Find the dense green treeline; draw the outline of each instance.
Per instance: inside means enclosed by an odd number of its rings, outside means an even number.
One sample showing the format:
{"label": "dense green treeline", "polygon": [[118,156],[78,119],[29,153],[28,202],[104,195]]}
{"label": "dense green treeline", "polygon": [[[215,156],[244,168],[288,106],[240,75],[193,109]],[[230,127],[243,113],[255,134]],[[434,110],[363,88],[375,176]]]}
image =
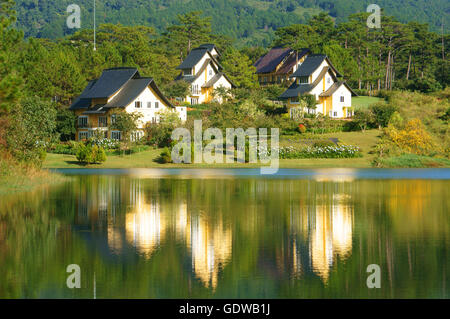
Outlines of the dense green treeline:
{"label": "dense green treeline", "polygon": [[[0,147],[25,151],[13,157],[28,161],[40,161],[47,144],[59,139],[66,140],[75,134],[74,115],[66,109],[85,86],[87,81],[98,77],[105,68],[127,66],[136,66],[143,76],[151,76],[169,98],[176,97],[179,90],[172,80],[178,75],[177,65],[184,59],[191,49],[203,43],[215,43],[222,53],[221,62],[225,71],[238,87],[234,95],[237,99],[232,102],[240,113],[249,102],[255,110],[277,123],[282,109],[275,111],[267,109],[268,99],[276,99],[285,88],[274,86],[264,92],[256,90],[259,86],[252,63],[268,50],[262,47],[245,47],[239,50],[230,37],[221,36],[213,31],[213,19],[200,11],[193,11],[183,15],[178,15],[175,23],[168,25],[162,34],[152,27],[142,26],[127,26],[109,23],[99,25],[97,32],[97,51],[93,45],[93,29],[83,29],[71,35],[56,39],[24,38],[23,32],[15,28],[14,0],[0,0],[0,106],[1,110]],[[325,12],[312,17],[307,24],[293,24],[276,30],[273,45],[291,46],[295,49],[308,47],[315,53],[326,53],[351,86],[363,95],[370,95],[381,90],[417,90],[426,93],[437,91],[448,86],[450,65],[446,56],[450,36],[431,32],[426,24],[414,22],[404,24],[389,16],[383,16],[381,29],[368,29],[366,23],[368,13],[358,13],[350,16],[348,21],[338,24]],[[40,127],[47,128],[35,136],[26,127]],[[23,123],[20,131],[14,123]],[[39,143],[32,143],[37,136]],[[41,123],[33,123],[36,118]],[[228,92],[215,92],[220,95]]]}
{"label": "dense green treeline", "polygon": [[[273,38],[275,29],[295,23],[307,23],[311,17],[320,12],[328,12],[338,23],[346,21],[351,14],[366,11],[367,6],[374,1],[368,0],[338,0],[334,1],[326,0],[155,0],[149,1],[137,0],[133,1],[119,0],[111,1],[97,1],[98,12],[97,17],[99,23],[121,23],[125,25],[141,25],[152,26],[159,32],[163,32],[166,27],[176,22],[178,14],[182,14],[192,11],[202,10],[206,16],[212,17],[212,26],[215,33],[226,35],[239,40],[240,44],[268,46]],[[75,2],[71,0],[46,1],[26,0],[18,0],[16,8],[18,15],[18,21],[17,26],[24,30],[26,36],[30,36],[46,38],[58,38],[74,32],[67,28],[65,23],[67,6]],[[442,21],[447,32],[450,27],[448,12],[450,4],[445,0],[403,0],[399,1],[381,0],[377,2],[387,16],[394,16],[402,22],[416,21],[429,24],[432,30],[437,31],[441,29]],[[82,28],[92,28],[93,22],[93,0],[81,0],[76,2],[82,9]]]}

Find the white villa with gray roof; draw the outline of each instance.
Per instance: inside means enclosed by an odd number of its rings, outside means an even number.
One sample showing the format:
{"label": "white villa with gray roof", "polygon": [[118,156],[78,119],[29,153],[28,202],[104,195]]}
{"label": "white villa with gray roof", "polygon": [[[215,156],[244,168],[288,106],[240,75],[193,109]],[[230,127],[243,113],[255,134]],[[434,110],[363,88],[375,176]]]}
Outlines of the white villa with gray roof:
{"label": "white villa with gray roof", "polygon": [[282,100],[286,100],[291,116],[294,110],[299,109],[300,105],[300,98],[307,94],[313,95],[316,100],[316,110],[303,110],[312,113],[319,113],[330,116],[332,118],[348,118],[353,116],[352,97],[356,95],[346,82],[342,80],[342,76],[335,68],[327,56],[320,54],[308,55],[304,61],[300,64],[295,72],[290,77],[296,81],[278,98]]}
{"label": "white villa with gray roof", "polygon": [[141,77],[136,68],[130,68],[124,67],[104,70],[99,79],[90,81],[85,89],[69,108],[78,116],[77,127],[76,140],[83,140],[92,137],[95,133],[99,133],[105,137],[118,140],[122,139],[122,133],[119,131],[111,130],[110,125],[114,120],[113,109],[123,109],[129,113],[137,112],[142,114],[139,125],[139,130],[134,133],[134,138],[139,138],[143,136],[143,129],[147,123],[155,123],[159,122],[159,112],[166,110],[176,112],[182,121],[186,121],[187,116],[186,107],[174,107],[170,102],[162,93],[152,78],[145,77]]}
{"label": "white villa with gray roof", "polygon": [[217,59],[221,55],[214,44],[204,44],[197,48],[193,49],[182,63],[176,68],[182,71],[176,80],[184,80],[190,84],[190,95],[181,98],[192,105],[207,103],[211,102],[214,98],[214,90],[220,87],[230,89],[235,86],[223,71],[223,69]]}

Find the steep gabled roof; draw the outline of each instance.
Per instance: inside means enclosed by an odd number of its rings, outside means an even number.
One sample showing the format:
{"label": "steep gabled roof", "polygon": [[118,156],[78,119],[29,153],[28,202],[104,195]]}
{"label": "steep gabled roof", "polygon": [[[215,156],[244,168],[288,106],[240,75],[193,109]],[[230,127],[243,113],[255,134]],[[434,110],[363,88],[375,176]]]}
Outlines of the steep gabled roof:
{"label": "steep gabled roof", "polygon": [[326,55],[320,54],[317,54],[313,55],[309,55],[305,60],[298,68],[296,72],[292,75],[291,74],[291,78],[296,77],[303,77],[312,75],[320,66],[324,60],[326,60],[328,64],[333,70],[336,74],[337,76],[341,76],[339,72],[335,69],[331,62]]}
{"label": "steep gabled roof", "polygon": [[286,58],[291,54],[292,50],[291,48],[274,47],[265,55],[260,58],[254,65],[256,68],[256,74],[265,73],[269,73],[274,72],[277,66]]}
{"label": "steep gabled roof", "polygon": [[201,87],[204,88],[210,88],[214,86],[214,84],[222,78],[222,76],[233,86],[231,87],[236,87],[235,85],[228,77],[225,73],[220,72],[218,73],[206,83]]}
{"label": "steep gabled roof", "polygon": [[[175,79],[176,81],[181,80],[183,80],[189,83],[193,83],[196,79],[198,79],[210,63],[213,60],[209,59],[206,59],[202,66],[196,73],[196,75],[183,75],[183,73],[179,73],[181,74]],[[213,62],[211,65],[217,73],[219,71],[215,66]]]}
{"label": "steep gabled roof", "polygon": [[90,107],[91,103],[91,99],[90,98],[86,98],[87,94],[90,90],[97,80],[91,80],[86,87],[79,97],[77,97],[70,107],[69,110],[85,109],[86,108]]}
{"label": "steep gabled roof", "polygon": [[199,47],[192,50],[186,58],[177,68],[178,69],[191,69],[196,65],[198,64],[200,60],[204,57],[205,54],[208,54],[209,58],[215,62],[220,69],[222,69],[222,67],[218,61],[216,59],[211,53],[208,48]]}
{"label": "steep gabled roof", "polygon": [[309,84],[298,84],[295,82],[278,98],[282,99],[286,99],[290,98],[297,97],[300,95],[309,93],[312,90],[320,83],[322,79],[325,75],[330,69],[330,67],[326,66],[327,67],[323,67],[320,73],[313,83]]}
{"label": "steep gabled roof", "polygon": [[357,95],[350,87],[345,81],[339,81],[337,82],[336,82],[327,90],[319,95],[319,96],[324,97],[328,97],[335,93],[342,85],[345,85],[349,90],[352,94],[352,96],[357,96]]}
{"label": "steep gabled roof", "polygon": [[[104,114],[109,108],[122,107],[122,108],[127,106],[134,100],[149,86],[151,87],[161,100],[171,107],[174,107],[170,102],[162,93],[152,78],[148,78],[140,77],[139,74],[135,68],[120,68],[116,69],[109,69],[104,71],[101,78],[97,80],[90,81],[84,91],[74,102],[69,109],[71,110],[86,109],[85,114]],[[106,104],[98,104],[91,107],[93,98],[90,96],[95,96],[99,89],[97,85],[103,76],[103,83],[101,86],[105,92],[113,90],[106,86],[106,79],[110,80],[113,86],[122,82],[126,73],[128,77],[133,74],[126,82],[121,85],[119,89],[113,91],[117,94]],[[120,72],[123,70],[135,70],[135,72]],[[102,98],[106,98],[112,96],[113,94],[110,95]],[[95,89],[98,90],[93,93],[91,92]],[[116,75],[118,79],[115,78]]]}
{"label": "steep gabled roof", "polygon": [[182,63],[176,68],[179,69],[190,69],[194,67],[203,57],[203,56],[209,52],[208,49],[204,48],[197,48],[192,50]]}
{"label": "steep gabled roof", "polygon": [[83,92],[83,98],[109,98],[123,87],[128,81],[134,77],[139,77],[139,71],[135,68],[115,68],[111,69],[104,70],[100,77],[92,86],[87,92]]}
{"label": "steep gabled roof", "polygon": [[310,50],[308,49],[303,49],[299,52],[298,53],[298,58],[296,53],[294,52],[291,54],[279,69],[276,73],[278,75],[285,74],[289,74],[294,67],[297,63],[297,61],[304,57],[304,56],[310,52]]}
{"label": "steep gabled roof", "polygon": [[137,79],[133,79],[129,80],[120,92],[103,107],[108,108],[114,108],[118,107],[123,108],[127,106],[139,96],[145,89],[145,88],[149,86],[153,79],[149,78],[141,78]]}
{"label": "steep gabled roof", "polygon": [[221,54],[217,48],[214,44],[206,43],[208,44],[203,44],[198,47],[200,48],[204,48],[208,49],[209,52],[211,52],[215,49],[219,57],[220,55],[221,57]]}

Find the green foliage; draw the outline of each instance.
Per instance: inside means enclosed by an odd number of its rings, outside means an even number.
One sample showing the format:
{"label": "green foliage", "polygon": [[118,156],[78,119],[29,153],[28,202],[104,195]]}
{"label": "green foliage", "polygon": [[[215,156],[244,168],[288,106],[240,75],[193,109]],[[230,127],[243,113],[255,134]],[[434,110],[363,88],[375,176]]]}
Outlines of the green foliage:
{"label": "green foliage", "polygon": [[120,109],[115,109],[111,114],[112,117],[115,117],[111,124],[111,129],[119,131],[122,133],[122,140],[125,144],[129,144],[132,138],[131,134],[139,129],[139,124],[141,117],[142,119],[142,114],[137,112],[129,113],[124,110]]}
{"label": "green foliage", "polygon": [[381,102],[375,104],[370,107],[370,111],[373,113],[375,123],[380,127],[386,127],[388,124],[393,114],[397,111],[398,111],[398,107],[389,103],[385,103]]}
{"label": "green foliage", "polygon": [[56,131],[56,110],[52,104],[37,97],[31,98],[25,98],[25,99],[11,111],[11,124],[7,133],[7,138],[8,148],[12,155],[20,161],[26,161],[40,165],[42,156],[41,150],[46,148],[47,145],[55,140],[57,136]]}
{"label": "green foliage", "polygon": [[73,140],[76,133],[76,125],[75,127],[77,117],[75,116],[74,112],[70,111],[66,109],[58,109],[57,113],[56,122],[56,130],[60,137],[61,141],[66,141]]}
{"label": "green foliage", "polygon": [[76,156],[77,160],[81,163],[90,164],[97,164],[105,162],[107,158],[106,157],[106,153],[104,149],[103,148],[96,145],[88,142],[89,143],[79,143],[78,147],[77,148]]}
{"label": "green foliage", "polygon": [[189,95],[190,91],[190,84],[186,82],[181,80],[182,81],[173,81],[163,87],[162,88],[164,93],[166,97],[173,99],[179,97],[184,97]]}
{"label": "green foliage", "polygon": [[170,149],[166,147],[167,148],[164,148],[160,155],[156,160],[158,163],[163,164],[171,163],[172,162],[171,157],[171,153]]}
{"label": "green foliage", "polygon": [[360,130],[364,132],[368,128],[372,127],[375,122],[374,114],[373,114],[371,110],[367,109],[363,108],[365,109],[359,109],[355,110],[354,115],[352,121]]}
{"label": "green foliage", "polygon": [[417,91],[425,93],[430,93],[442,90],[442,85],[437,81],[433,78],[426,77],[428,78],[419,78],[409,81],[409,82],[406,86],[407,89],[413,91]]}
{"label": "green foliage", "polygon": [[254,88],[259,86],[257,79],[256,70],[248,56],[240,52],[232,47],[229,47],[224,53],[221,59],[221,62],[225,72],[229,77],[234,84],[238,87],[249,88]]}
{"label": "green foliage", "polygon": [[379,160],[379,167],[392,168],[427,168],[450,167],[450,160],[443,158],[439,158],[427,156],[423,156],[414,154],[405,154],[386,158]]}
{"label": "green foliage", "polygon": [[178,127],[181,127],[181,122],[177,114],[177,113],[169,111],[158,112],[159,119],[159,123],[147,123],[145,127],[145,137],[147,144],[156,146],[161,147],[166,147],[170,146],[171,142],[171,135],[173,130]]}

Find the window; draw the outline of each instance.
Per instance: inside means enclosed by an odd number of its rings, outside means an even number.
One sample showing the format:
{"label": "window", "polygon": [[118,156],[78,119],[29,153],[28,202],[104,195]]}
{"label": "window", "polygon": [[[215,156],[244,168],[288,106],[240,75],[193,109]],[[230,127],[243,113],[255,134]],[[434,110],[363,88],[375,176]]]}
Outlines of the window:
{"label": "window", "polygon": [[192,75],[192,69],[186,69],[184,70],[183,71],[184,75]]}
{"label": "window", "polygon": [[87,128],[88,126],[88,117],[86,116],[79,116],[78,119],[78,127],[83,128]]}
{"label": "window", "polygon": [[158,109],[159,107],[159,102],[155,102],[155,109]]}
{"label": "window", "polygon": [[116,114],[112,114],[114,115],[111,115],[111,122],[113,125],[116,121]]}
{"label": "window", "polygon": [[105,116],[100,117],[98,119],[98,123],[99,127],[107,127],[107,117]]}
{"label": "window", "polygon": [[335,117],[337,117],[337,112],[334,112],[333,115]]}
{"label": "window", "polygon": [[89,134],[86,130],[85,132],[79,132],[79,138],[80,142],[82,140],[87,140],[89,138]]}
{"label": "window", "polygon": [[155,124],[156,124],[156,118],[154,117],[152,117],[152,123]]}
{"label": "window", "polygon": [[112,131],[111,134],[111,139],[117,140],[121,140],[121,132],[119,131]]}
{"label": "window", "polygon": [[345,100],[344,96],[341,96],[340,98],[340,102],[344,102]]}
{"label": "window", "polygon": [[194,85],[192,85],[191,90],[192,94],[200,94],[200,92],[198,84]]}
{"label": "window", "polygon": [[198,98],[191,98],[191,105],[198,105],[199,103],[199,102]]}
{"label": "window", "polygon": [[135,108],[142,108],[142,102],[138,101],[136,101],[135,104]]}
{"label": "window", "polygon": [[297,78],[299,79],[299,84],[305,84],[309,83],[309,78],[306,76],[302,77]]}
{"label": "window", "polygon": [[327,78],[327,83],[330,84],[331,83],[331,79],[329,78]]}
{"label": "window", "polygon": [[294,97],[292,98],[291,99],[291,103],[299,103],[300,99],[299,101],[299,97]]}
{"label": "window", "polygon": [[213,71],[211,69],[209,72],[210,77],[211,76],[213,75]]}

